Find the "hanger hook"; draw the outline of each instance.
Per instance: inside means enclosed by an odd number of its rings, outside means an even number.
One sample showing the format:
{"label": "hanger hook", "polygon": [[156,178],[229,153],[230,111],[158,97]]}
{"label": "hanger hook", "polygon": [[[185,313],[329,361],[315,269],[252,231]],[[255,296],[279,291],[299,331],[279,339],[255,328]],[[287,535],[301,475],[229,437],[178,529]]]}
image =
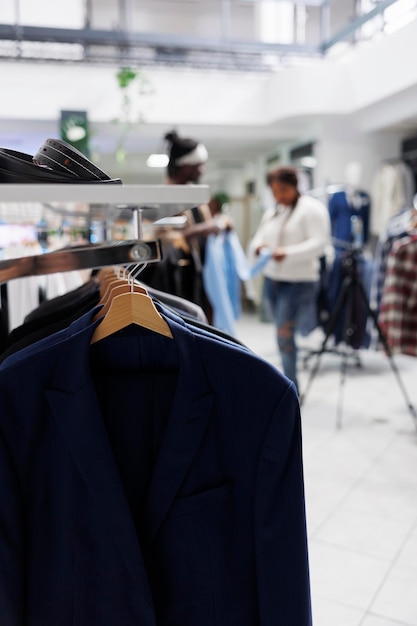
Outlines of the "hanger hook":
{"label": "hanger hook", "polygon": [[147,263],[139,263],[135,265],[129,273],[129,277],[132,281],[132,287],[134,281],[137,277],[138,275],[144,271],[147,266]]}

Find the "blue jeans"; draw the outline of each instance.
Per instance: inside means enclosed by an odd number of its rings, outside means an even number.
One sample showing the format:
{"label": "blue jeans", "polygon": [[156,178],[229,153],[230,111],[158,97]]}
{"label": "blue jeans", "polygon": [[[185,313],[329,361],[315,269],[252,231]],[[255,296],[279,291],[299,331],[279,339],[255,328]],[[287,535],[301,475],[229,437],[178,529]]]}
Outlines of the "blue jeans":
{"label": "blue jeans", "polygon": [[264,295],[277,331],[277,342],[284,372],[286,376],[294,382],[298,390],[297,371],[297,349],[295,341],[295,333],[299,328],[304,316],[311,310],[311,305],[317,293],[317,282],[295,282],[275,281],[265,276],[264,287]]}

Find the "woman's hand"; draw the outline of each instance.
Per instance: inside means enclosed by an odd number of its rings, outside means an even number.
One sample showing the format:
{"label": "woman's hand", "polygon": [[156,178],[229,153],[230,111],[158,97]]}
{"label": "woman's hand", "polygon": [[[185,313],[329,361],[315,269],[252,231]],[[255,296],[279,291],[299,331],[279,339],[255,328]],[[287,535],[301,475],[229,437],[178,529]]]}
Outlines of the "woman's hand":
{"label": "woman's hand", "polygon": [[264,244],[260,245],[255,249],[255,255],[258,256],[259,256],[260,253],[262,249],[266,248],[267,246]]}
{"label": "woman's hand", "polygon": [[281,248],[283,247],[275,249],[275,250],[272,255],[273,260],[279,262],[283,261],[286,257],[286,255],[285,248]]}

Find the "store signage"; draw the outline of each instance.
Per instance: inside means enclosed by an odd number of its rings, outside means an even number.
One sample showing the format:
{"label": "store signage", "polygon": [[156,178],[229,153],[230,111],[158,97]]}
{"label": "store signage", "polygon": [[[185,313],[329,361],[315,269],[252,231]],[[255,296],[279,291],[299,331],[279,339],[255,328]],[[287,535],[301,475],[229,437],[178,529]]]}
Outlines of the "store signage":
{"label": "store signage", "polygon": [[90,159],[89,138],[89,129],[87,113],[86,111],[78,111],[62,110],[61,113],[60,130],[62,139],[74,147]]}

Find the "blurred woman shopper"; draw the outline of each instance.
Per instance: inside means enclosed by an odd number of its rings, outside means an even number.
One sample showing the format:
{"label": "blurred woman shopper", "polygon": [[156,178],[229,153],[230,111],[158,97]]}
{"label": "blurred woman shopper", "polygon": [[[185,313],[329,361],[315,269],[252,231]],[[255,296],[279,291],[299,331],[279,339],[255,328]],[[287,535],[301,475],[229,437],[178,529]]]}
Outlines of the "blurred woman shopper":
{"label": "blurred woman shopper", "polygon": [[297,172],[292,168],[282,167],[268,174],[267,181],[276,202],[274,207],[267,210],[251,243],[251,252],[257,255],[270,255],[268,262],[264,266],[264,294],[276,327],[278,347],[285,375],[293,381],[298,389],[297,372],[297,351],[295,335],[304,314],[315,297],[319,278],[319,257],[323,255],[327,246],[330,242],[330,221],[327,208],[319,201],[307,195],[302,195],[299,190]]}
{"label": "blurred woman shopper", "polygon": [[[206,239],[210,234],[217,234],[220,230],[218,223],[213,217],[207,204],[187,209],[181,214],[187,218],[185,226],[165,228],[153,233],[162,240],[164,249],[164,260],[160,263],[148,267],[141,276],[144,282],[153,287],[181,297],[198,304],[204,311],[210,324],[212,320],[212,308],[204,290],[202,275],[202,270],[204,263]],[[167,170],[166,184],[184,185],[191,184],[198,184],[203,173],[204,165],[208,159],[208,153],[204,144],[193,139],[180,137],[174,130],[164,135],[169,159]]]}

